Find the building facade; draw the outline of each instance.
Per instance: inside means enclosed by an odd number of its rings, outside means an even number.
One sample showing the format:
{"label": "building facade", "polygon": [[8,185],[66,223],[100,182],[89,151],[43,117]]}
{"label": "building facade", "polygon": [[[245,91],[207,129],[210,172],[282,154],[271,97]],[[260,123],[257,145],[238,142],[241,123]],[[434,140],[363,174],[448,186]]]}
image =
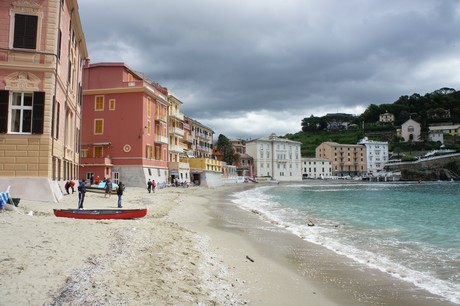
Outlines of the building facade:
{"label": "building facade", "polygon": [[389,159],[388,146],[388,142],[382,142],[369,140],[366,136],[365,138],[361,140],[358,144],[364,145],[366,148],[366,157],[367,171],[367,175],[375,176],[380,172],[384,170],[385,165]]}
{"label": "building facade", "polygon": [[333,142],[322,142],[316,149],[316,158],[328,159],[332,161],[332,172],[333,176],[341,177],[350,176],[365,176],[367,172],[366,153],[366,147],[362,145],[340,144]]}
{"label": "building facade", "polygon": [[191,150],[189,150],[189,155],[200,158],[212,158],[212,154],[213,142],[214,131],[210,128],[193,119],[189,118],[190,117],[185,117],[185,121],[190,125],[191,129],[191,140],[192,142],[191,146]]}
{"label": "building facade", "polygon": [[401,133],[400,137],[402,137],[403,138],[405,142],[417,142],[421,140],[421,125],[413,119],[409,119],[401,125]]}
{"label": "building facade", "polygon": [[169,128],[168,130],[169,134],[169,160],[168,164],[169,168],[169,176],[170,174],[169,182],[173,183],[178,181],[179,182],[190,182],[190,171],[189,164],[180,161],[180,157],[186,157],[186,153],[188,149],[187,144],[185,140],[184,117],[180,110],[182,103],[175,95],[169,94],[169,120],[168,124]]}
{"label": "building facade", "polygon": [[149,178],[165,185],[169,181],[168,152],[169,137],[168,126],[169,108],[168,89],[150,80],[142,74],[135,71],[123,63],[100,63],[92,64],[88,62],[84,67],[83,114],[83,125],[81,145],[81,161],[80,176],[88,178],[92,176],[99,179],[110,178],[116,183],[121,180],[128,186],[135,186],[144,187]]}
{"label": "building facade", "polygon": [[387,113],[380,114],[379,117],[379,122],[384,123],[393,123],[395,120],[395,116],[393,114],[386,112]]}
{"label": "building facade", "polygon": [[305,179],[309,178],[310,179],[329,179],[333,178],[332,171],[332,161],[327,159],[313,158],[301,158],[302,166],[302,177]]}
{"label": "building facade", "polygon": [[1,0],[0,5],[0,190],[4,190],[8,185],[13,196],[31,200],[58,201],[62,198],[62,191],[66,180],[78,179],[79,159],[79,137],[81,126],[81,102],[82,72],[84,61],[88,56],[85,39],[78,11],[77,0],[58,1],[28,0]]}
{"label": "building facade", "polygon": [[268,137],[264,137],[252,140],[246,141],[246,153],[253,157],[254,176],[259,177],[270,177],[279,181],[298,181],[302,180],[301,158],[300,148],[302,143],[277,137],[274,133]]}
{"label": "building facade", "polygon": [[435,125],[429,126],[429,131],[432,132],[436,132],[453,136],[460,136],[460,124],[455,124],[457,125]]}

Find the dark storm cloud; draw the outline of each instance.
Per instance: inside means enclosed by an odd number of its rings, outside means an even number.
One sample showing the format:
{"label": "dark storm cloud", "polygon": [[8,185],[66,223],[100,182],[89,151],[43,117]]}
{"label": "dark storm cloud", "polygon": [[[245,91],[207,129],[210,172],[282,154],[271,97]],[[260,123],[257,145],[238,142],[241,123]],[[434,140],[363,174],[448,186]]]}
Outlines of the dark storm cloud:
{"label": "dark storm cloud", "polygon": [[456,1],[419,0],[397,1],[321,1],[293,0],[213,1],[209,0],[189,1],[105,1],[79,0],[80,13],[92,62],[111,61],[122,61],[170,89],[185,103],[181,111],[229,137],[264,136],[272,132],[282,134],[299,131],[301,119],[311,115],[323,115],[328,112],[360,112],[370,104],[391,103],[402,95],[416,93],[424,94],[446,86],[458,89],[460,81],[458,73],[460,67],[459,54],[460,3]]}

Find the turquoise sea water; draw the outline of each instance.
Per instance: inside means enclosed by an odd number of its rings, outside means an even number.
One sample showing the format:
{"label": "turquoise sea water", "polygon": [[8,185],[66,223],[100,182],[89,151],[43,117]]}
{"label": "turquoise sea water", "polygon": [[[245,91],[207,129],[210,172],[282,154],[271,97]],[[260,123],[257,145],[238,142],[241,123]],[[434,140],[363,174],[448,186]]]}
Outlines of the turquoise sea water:
{"label": "turquoise sea water", "polygon": [[[260,187],[234,194],[234,201],[244,209],[258,212],[268,221],[279,225],[308,241],[319,244],[369,267],[375,268],[441,296],[452,302],[460,304],[460,184],[455,182],[391,183],[306,184],[284,184]],[[307,226],[310,220],[315,226]]]}

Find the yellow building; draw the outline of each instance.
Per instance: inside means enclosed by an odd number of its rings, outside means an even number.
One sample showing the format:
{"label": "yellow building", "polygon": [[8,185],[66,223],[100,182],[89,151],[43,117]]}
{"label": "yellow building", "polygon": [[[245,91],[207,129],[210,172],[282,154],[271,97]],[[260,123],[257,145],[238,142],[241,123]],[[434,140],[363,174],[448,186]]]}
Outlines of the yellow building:
{"label": "yellow building", "polygon": [[88,57],[85,40],[78,12],[77,0],[59,1],[30,1],[2,0],[0,7],[0,191],[4,190],[11,185],[11,196],[32,200],[57,201],[62,197],[62,187],[67,179],[78,179],[79,153],[79,137],[81,126],[81,105],[82,71],[84,60]]}
{"label": "yellow building", "polygon": [[213,186],[223,185],[222,179],[223,173],[223,162],[214,159],[206,158],[181,158],[181,162],[190,164],[190,171],[191,175],[192,183],[196,185]]}

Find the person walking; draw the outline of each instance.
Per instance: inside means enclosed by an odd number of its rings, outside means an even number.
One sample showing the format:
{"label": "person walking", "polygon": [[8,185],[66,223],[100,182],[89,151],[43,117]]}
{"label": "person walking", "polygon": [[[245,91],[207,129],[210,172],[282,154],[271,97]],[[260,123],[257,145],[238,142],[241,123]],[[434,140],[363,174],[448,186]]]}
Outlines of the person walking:
{"label": "person walking", "polygon": [[125,185],[121,182],[123,181],[119,181],[118,186],[116,192],[117,190],[118,200],[118,208],[122,208],[122,198],[123,192],[125,188]]}
{"label": "person walking", "polygon": [[83,205],[86,192],[85,179],[82,179],[78,187],[79,195],[78,209],[82,210],[83,209]]}
{"label": "person walking", "polygon": [[152,187],[152,192],[155,193],[156,184],[154,179],[153,181],[152,179],[151,189]]}
{"label": "person walking", "polygon": [[147,183],[147,189],[149,193],[151,193],[152,185],[152,183],[150,179],[149,179]]}

